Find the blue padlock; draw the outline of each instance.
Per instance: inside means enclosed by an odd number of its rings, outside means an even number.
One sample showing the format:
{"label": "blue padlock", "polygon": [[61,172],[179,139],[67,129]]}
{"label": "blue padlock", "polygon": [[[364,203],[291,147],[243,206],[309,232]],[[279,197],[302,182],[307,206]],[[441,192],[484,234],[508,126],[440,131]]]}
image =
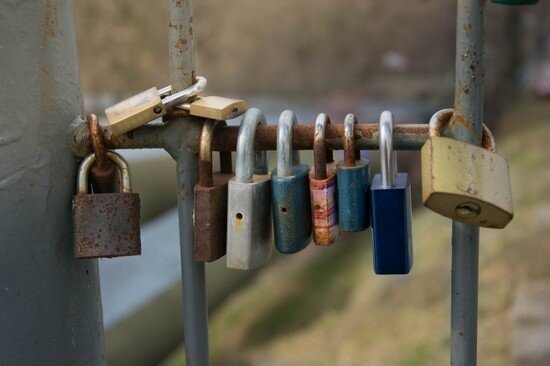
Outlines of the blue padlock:
{"label": "blue padlock", "polygon": [[380,116],[380,139],[379,143],[380,149],[380,159],[381,173],[375,175],[371,187],[371,212],[375,274],[406,274],[410,272],[413,264],[412,230],[411,190],[410,181],[407,173],[397,173],[396,153],[393,149],[392,137],[393,133],[393,114],[385,110]]}
{"label": "blue padlock", "polygon": [[344,124],[344,136],[343,140],[344,154],[344,161],[339,162],[337,166],[338,206],[338,214],[340,229],[341,231],[354,232],[362,231],[368,228],[370,223],[369,217],[368,200],[368,192],[370,180],[369,163],[368,159],[361,159],[360,152],[355,150],[354,145],[354,131],[357,120],[353,114],[348,114],[345,119]]}
{"label": "blue padlock", "polygon": [[277,133],[277,168],[271,173],[272,201],[274,230],[275,246],[279,252],[289,254],[297,252],[303,249],[311,242],[312,222],[310,208],[310,197],[308,177],[310,168],[305,164],[300,164],[299,151],[292,151],[292,126],[297,123],[296,115],[292,111],[286,110],[280,115]]}

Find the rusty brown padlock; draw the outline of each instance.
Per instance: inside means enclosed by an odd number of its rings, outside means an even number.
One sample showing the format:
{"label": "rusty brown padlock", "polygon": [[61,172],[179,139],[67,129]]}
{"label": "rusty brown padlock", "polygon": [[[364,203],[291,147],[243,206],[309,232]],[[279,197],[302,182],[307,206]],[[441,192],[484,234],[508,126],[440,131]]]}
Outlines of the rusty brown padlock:
{"label": "rusty brown padlock", "polygon": [[194,258],[200,262],[210,262],[216,260],[226,255],[228,182],[232,177],[232,164],[230,152],[220,152],[220,173],[213,173],[212,151],[211,147],[212,139],[216,126],[221,124],[225,125],[224,121],[208,120],[204,123],[201,134],[199,158],[199,181],[194,188]]}
{"label": "rusty brown padlock", "polygon": [[95,154],[88,155],[82,162],[79,168],[78,174],[77,193],[73,199],[74,249],[74,257],[79,258],[105,258],[136,255],[141,254],[140,226],[140,199],[138,194],[131,192],[129,165],[118,153],[107,151],[106,156],[118,167],[121,177],[121,192],[111,193],[89,193],[90,186],[89,179],[90,168],[95,162]]}

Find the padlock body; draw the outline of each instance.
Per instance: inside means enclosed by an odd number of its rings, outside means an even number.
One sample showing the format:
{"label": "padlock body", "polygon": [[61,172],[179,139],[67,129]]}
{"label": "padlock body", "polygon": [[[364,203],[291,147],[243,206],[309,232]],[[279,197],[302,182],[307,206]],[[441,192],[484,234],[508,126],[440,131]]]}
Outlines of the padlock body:
{"label": "padlock body", "polygon": [[201,117],[217,120],[225,120],[235,118],[241,115],[246,111],[247,105],[247,101],[214,96],[209,96],[198,99],[190,104],[190,108],[189,110],[191,115]]}
{"label": "padlock body", "polygon": [[410,272],[413,264],[411,188],[408,173],[399,173],[396,180],[396,186],[392,188],[383,188],[380,174],[376,174],[370,188],[371,194],[371,211],[373,246],[374,269],[376,274],[406,274]]}
{"label": "padlock body", "polygon": [[346,167],[343,161],[339,162],[337,166],[338,202],[338,218],[341,231],[352,232],[357,232],[362,231],[368,228],[370,224],[369,211],[369,201],[368,192],[370,181],[369,161],[365,159],[356,160],[356,166],[352,167]]}
{"label": "padlock body", "polygon": [[74,254],[76,258],[105,258],[136,255],[141,254],[140,226],[140,199],[138,193],[101,193],[99,194],[80,194],[74,196],[73,201],[74,247]]}
{"label": "padlock body", "polygon": [[195,185],[194,192],[194,256],[196,261],[203,262],[211,262],[223,257],[226,253],[227,227],[227,210],[228,188],[228,181],[232,178],[232,174],[213,174],[213,187],[204,187],[199,184]]}
{"label": "padlock body", "polygon": [[[432,137],[426,142],[421,151],[422,169],[422,194],[424,205],[430,209],[442,215],[461,222],[484,227],[499,228],[504,228],[513,217],[513,207],[508,162],[504,157],[478,146],[443,137]],[[466,217],[459,215],[458,208],[466,204],[480,207],[475,217]]]}
{"label": "padlock body", "polygon": [[271,177],[273,204],[273,218],[275,245],[278,251],[285,254],[289,254],[297,252],[308,246],[311,241],[312,224],[311,215],[310,196],[308,179],[309,173],[309,167],[305,164],[297,164],[292,167],[293,176],[283,177],[277,175],[277,169],[273,170]]}
{"label": "padlock body", "polygon": [[228,184],[227,243],[227,267],[246,270],[256,268],[264,264],[270,259],[272,251],[272,230],[271,207],[271,188],[269,175],[254,175],[252,183],[245,183],[237,182],[233,177]]}
{"label": "padlock body", "polygon": [[110,107],[105,110],[109,126],[113,136],[118,136],[130,131],[166,114],[166,108],[162,102],[157,89],[154,87],[129,98]]}
{"label": "padlock body", "polygon": [[314,172],[310,172],[309,179],[310,186],[311,206],[313,230],[313,240],[316,245],[325,246],[333,244],[339,235],[340,231],[338,223],[337,198],[337,180],[334,170],[327,172],[328,178],[319,180],[315,178]]}

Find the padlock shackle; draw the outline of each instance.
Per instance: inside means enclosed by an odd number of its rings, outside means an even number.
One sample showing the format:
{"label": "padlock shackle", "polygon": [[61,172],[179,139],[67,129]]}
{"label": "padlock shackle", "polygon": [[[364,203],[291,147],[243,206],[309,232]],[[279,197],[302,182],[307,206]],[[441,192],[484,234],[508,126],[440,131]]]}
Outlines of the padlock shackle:
{"label": "padlock shackle", "polygon": [[[129,163],[120,155],[112,151],[107,151],[106,154],[107,158],[114,162],[120,171],[121,179],[121,193],[132,193],[130,177]],[[95,163],[96,157],[93,153],[83,159],[79,167],[77,181],[77,194],[88,194],[89,184],[89,175],[91,166]]]}
{"label": "padlock shackle", "polygon": [[[434,113],[430,119],[429,124],[429,137],[437,137],[441,136],[442,131],[449,123],[455,111],[451,108],[446,108],[448,109],[443,109]],[[482,147],[496,154],[496,144],[492,133],[488,127],[483,123],[482,134]]]}
{"label": "padlock shackle", "polygon": [[107,161],[106,150],[103,138],[103,134],[101,132],[99,124],[99,120],[95,114],[88,114],[87,118],[87,122],[90,134],[90,142],[92,146],[92,149],[96,157],[95,164],[97,169],[102,172],[108,171],[110,168],[109,162]]}
{"label": "padlock shackle", "polygon": [[393,148],[393,116],[391,112],[387,111],[383,111],[380,117],[379,126],[379,134],[380,142],[379,140],[380,152],[380,167],[382,188],[392,188],[396,186],[397,176],[397,159],[395,150]]}
{"label": "padlock shackle", "polygon": [[489,151],[496,153],[497,151],[496,147],[496,143],[493,135],[489,128],[484,124],[482,126],[483,131],[482,132],[482,146]]}
{"label": "padlock shackle", "polygon": [[349,114],[345,116],[344,125],[343,147],[344,153],[344,167],[356,167],[356,161],[360,159],[360,151],[355,149],[355,125],[359,123],[357,119],[354,114]]}
{"label": "padlock shackle", "polygon": [[[226,122],[209,119],[207,119],[203,125],[200,138],[199,159],[199,184],[203,187],[212,187],[214,183],[213,180],[213,170],[212,147],[212,142],[215,130],[218,125],[226,126]],[[231,173],[231,153],[220,153],[220,169],[221,173]]]}
{"label": "padlock shackle", "polygon": [[453,108],[443,109],[438,111],[434,113],[430,119],[429,124],[429,137],[437,137],[441,136],[442,130],[449,122],[454,112]]}
{"label": "padlock shackle", "polygon": [[[179,92],[172,94],[171,93],[171,86],[166,87],[159,90],[159,96],[167,95],[167,96],[162,99],[162,103],[168,108],[176,106],[183,103],[189,99],[203,92],[206,87],[207,83],[207,79],[198,75],[194,84],[187,88]],[[170,92],[170,94],[168,94],[168,89]]]}
{"label": "padlock shackle", "polygon": [[333,152],[332,150],[326,148],[326,125],[331,123],[330,118],[324,113],[320,113],[317,117],[315,122],[314,139],[313,149],[314,157],[314,177],[319,180],[328,179],[326,164],[334,161]]}
{"label": "padlock shackle", "polygon": [[300,163],[300,159],[299,150],[292,150],[292,133],[293,127],[297,122],[297,118],[294,112],[290,110],[286,110],[281,113],[278,124],[277,133],[277,176],[284,177],[293,176],[293,166]]}
{"label": "padlock shackle", "polygon": [[257,108],[250,108],[245,113],[238,132],[236,154],[236,181],[242,183],[253,183],[253,174],[259,174],[263,175],[268,173],[267,152],[259,150],[255,152],[254,147],[256,128],[259,124],[266,125],[266,119],[263,113]]}

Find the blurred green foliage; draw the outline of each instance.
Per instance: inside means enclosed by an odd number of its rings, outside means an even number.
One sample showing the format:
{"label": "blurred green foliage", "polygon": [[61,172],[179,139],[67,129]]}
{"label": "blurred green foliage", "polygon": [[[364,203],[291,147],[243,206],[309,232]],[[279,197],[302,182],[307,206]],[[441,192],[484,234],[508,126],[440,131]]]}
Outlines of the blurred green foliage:
{"label": "blurred green foliage", "polygon": [[[377,276],[373,274],[369,232],[353,235],[345,235],[331,248],[311,247],[295,255],[284,256],[218,307],[210,319],[213,365],[333,365],[338,364],[386,366],[439,365],[448,364],[450,303],[450,221],[422,208],[415,211],[413,228],[415,251],[415,265],[410,276]],[[550,234],[550,176],[547,170],[550,153],[544,142],[550,134],[550,103],[523,101],[507,112],[502,132],[497,138],[499,152],[509,158],[516,216],[505,230],[481,230],[478,349],[480,364],[491,366],[511,365],[510,350],[512,323],[510,312],[515,289],[523,282],[535,279],[550,279],[548,260],[550,253],[547,239]],[[163,366],[180,365],[184,362],[182,348],[166,360]]]}

